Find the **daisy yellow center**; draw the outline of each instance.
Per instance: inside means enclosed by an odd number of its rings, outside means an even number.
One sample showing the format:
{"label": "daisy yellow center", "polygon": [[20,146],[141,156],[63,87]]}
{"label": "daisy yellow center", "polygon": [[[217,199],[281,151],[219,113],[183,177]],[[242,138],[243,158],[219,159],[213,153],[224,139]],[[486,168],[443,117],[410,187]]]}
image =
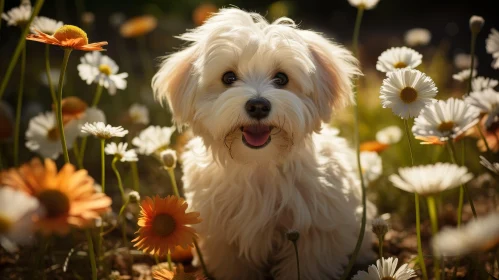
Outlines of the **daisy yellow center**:
{"label": "daisy yellow center", "polygon": [[4,233],[8,232],[12,224],[12,221],[6,217],[1,215],[0,216],[0,235]]}
{"label": "daisy yellow center", "polygon": [[175,219],[171,216],[168,214],[158,214],[154,219],[152,223],[152,229],[155,234],[163,237],[168,236],[175,231],[176,225]]}
{"label": "daisy yellow center", "polygon": [[408,66],[403,62],[398,62],[394,64],[394,68],[405,68]]}
{"label": "daisy yellow center", "polygon": [[38,195],[38,199],[43,206],[46,212],[46,217],[51,218],[60,217],[58,216],[64,215],[68,213],[70,209],[70,202],[68,196],[60,191],[56,190],[45,190]]}
{"label": "daisy yellow center", "polygon": [[52,141],[59,141],[59,136],[60,138],[59,132],[57,127],[52,127],[47,133],[47,138]]}
{"label": "daisy yellow center", "polygon": [[57,29],[53,36],[60,41],[65,41],[73,39],[81,39],[80,44],[84,45],[88,44],[88,38],[86,33],[80,28],[76,26],[70,25],[63,25],[63,26]]}
{"label": "daisy yellow center", "polygon": [[400,91],[400,96],[401,99],[404,103],[409,104],[417,100],[418,93],[417,92],[414,88],[410,87],[406,87]]}
{"label": "daisy yellow center", "polygon": [[105,64],[101,64],[99,67],[99,71],[104,74],[108,76],[111,75],[112,71],[111,72],[111,67],[109,65]]}
{"label": "daisy yellow center", "polygon": [[445,121],[441,123],[438,128],[439,131],[444,132],[451,131],[453,128],[455,124],[453,124],[455,123],[451,121],[445,122]]}

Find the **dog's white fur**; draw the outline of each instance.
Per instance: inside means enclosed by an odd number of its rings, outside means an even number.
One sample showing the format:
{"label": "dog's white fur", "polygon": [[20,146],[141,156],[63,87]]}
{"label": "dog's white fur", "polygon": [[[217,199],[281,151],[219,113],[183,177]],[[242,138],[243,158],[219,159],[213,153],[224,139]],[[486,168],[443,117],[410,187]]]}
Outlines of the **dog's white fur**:
{"label": "dog's white fur", "polygon": [[[221,10],[201,26],[181,36],[189,45],[183,50],[166,57],[152,84],[156,97],[161,100],[166,99],[171,109],[174,121],[179,125],[189,125],[197,138],[191,140],[183,157],[184,185],[191,209],[200,212],[203,221],[196,227],[202,238],[201,247],[209,272],[217,279],[264,279],[270,276],[276,279],[296,279],[296,262],[292,244],[284,235],[290,228],[300,232],[298,246],[302,279],[332,279],[340,276],[355,246],[360,226],[360,193],[351,152],[346,143],[329,129],[321,130],[322,122],[328,122],[333,111],[350,103],[352,99],[351,77],[360,74],[354,57],[342,47],[329,41],[317,33],[298,29],[293,21],[284,17],[270,24],[260,15],[232,8]],[[271,142],[262,149],[252,149],[243,144],[240,127],[258,123],[276,127],[272,131]],[[270,101],[272,108],[267,118],[257,121],[247,115],[244,108],[247,100],[258,95]],[[289,78],[289,84],[282,88],[273,85],[273,77],[278,72],[285,72]],[[373,257],[370,248],[371,236],[367,231],[360,254],[363,259]],[[234,70],[240,80],[229,86],[224,85],[221,80],[223,73]]]}

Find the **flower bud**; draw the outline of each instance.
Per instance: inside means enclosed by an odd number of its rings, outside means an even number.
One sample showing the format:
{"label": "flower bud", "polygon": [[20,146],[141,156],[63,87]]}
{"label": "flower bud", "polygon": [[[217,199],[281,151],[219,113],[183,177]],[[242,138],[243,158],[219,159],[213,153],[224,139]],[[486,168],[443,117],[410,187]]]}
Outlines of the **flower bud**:
{"label": "flower bud", "polygon": [[130,191],[128,195],[129,199],[129,203],[136,203],[140,201],[140,194],[136,191]]}
{"label": "flower bud", "polygon": [[470,19],[470,29],[473,34],[478,34],[481,30],[484,24],[484,18],[480,16],[473,15]]}
{"label": "flower bud", "polygon": [[289,230],[286,234],[287,239],[293,242],[295,242],[299,239],[300,235],[298,231],[294,230]]}
{"label": "flower bud", "polygon": [[164,150],[166,151],[161,152],[160,157],[162,161],[164,166],[168,169],[172,169],[176,167],[177,160],[177,156],[175,151],[170,149]]}
{"label": "flower bud", "polygon": [[372,231],[376,234],[379,239],[384,239],[385,234],[388,232],[389,226],[387,222],[382,218],[375,218],[372,222]]}

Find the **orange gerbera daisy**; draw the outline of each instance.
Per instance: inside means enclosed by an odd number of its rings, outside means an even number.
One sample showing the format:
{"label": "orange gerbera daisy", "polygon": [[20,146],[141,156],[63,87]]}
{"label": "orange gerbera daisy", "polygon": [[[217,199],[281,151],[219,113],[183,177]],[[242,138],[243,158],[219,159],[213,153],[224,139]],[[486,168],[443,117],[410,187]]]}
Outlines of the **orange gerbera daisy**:
{"label": "orange gerbera daisy", "polygon": [[45,215],[36,217],[36,224],[38,229],[45,234],[55,233],[62,234],[67,234],[71,226],[84,227],[91,225],[93,221],[103,213],[109,211],[112,202],[110,198],[102,193],[97,193],[94,188],[94,180],[88,174],[86,170],[80,170],[76,171],[73,165],[66,163],[58,173],[56,163],[49,159],[45,159],[44,165],[39,159],[35,158],[28,163],[23,165],[19,169],[12,168],[2,173],[0,177],[0,184],[23,191],[37,198],[44,209]]}
{"label": "orange gerbera daisy", "polygon": [[27,40],[31,40],[53,45],[62,46],[60,47],[79,50],[86,51],[100,51],[105,50],[101,47],[109,43],[104,41],[102,42],[93,43],[89,44],[87,34],[80,28],[76,26],[70,25],[64,25],[57,30],[53,35],[46,34],[36,29],[33,30],[38,34],[31,34],[26,37]]}
{"label": "orange gerbera daisy", "polygon": [[120,32],[121,36],[127,38],[138,37],[149,33],[154,30],[157,26],[157,20],[155,17],[148,15],[136,17],[128,20],[122,24],[120,28]]}
{"label": "orange gerbera daisy", "polygon": [[377,141],[367,141],[369,142],[365,142],[361,143],[360,147],[360,151],[368,151],[381,152],[388,148],[389,146],[388,144],[384,144]]}
{"label": "orange gerbera daisy", "polygon": [[195,273],[186,273],[182,264],[178,264],[175,268],[175,272],[171,272],[171,271],[165,268],[162,268],[154,269],[152,273],[153,279],[158,280],[203,280],[207,278],[200,276]]}
{"label": "orange gerbera daisy", "polygon": [[150,254],[162,256],[173,250],[177,245],[188,249],[192,244],[193,240],[196,236],[195,230],[185,225],[201,223],[198,212],[185,213],[188,205],[183,199],[175,196],[169,196],[161,199],[157,194],[154,198],[148,197],[141,203],[141,210],[138,222],[139,227],[138,236],[131,242],[136,242],[133,246]]}

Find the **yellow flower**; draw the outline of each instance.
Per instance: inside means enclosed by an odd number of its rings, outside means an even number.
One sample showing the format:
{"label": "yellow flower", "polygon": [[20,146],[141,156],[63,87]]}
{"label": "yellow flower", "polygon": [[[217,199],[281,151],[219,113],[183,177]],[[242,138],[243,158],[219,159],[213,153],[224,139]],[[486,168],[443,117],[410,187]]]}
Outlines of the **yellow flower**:
{"label": "yellow flower", "polygon": [[63,48],[67,48],[86,51],[100,51],[105,50],[101,47],[108,44],[106,41],[94,43],[89,44],[87,34],[80,28],[76,26],[70,25],[64,25],[57,30],[53,35],[49,35],[38,30],[34,29],[37,34],[31,34],[26,37],[27,40],[30,40],[63,47]]}
{"label": "yellow flower", "polygon": [[200,222],[199,213],[195,212],[186,213],[187,203],[181,198],[174,196],[169,196],[161,199],[158,195],[153,198],[147,197],[141,204],[141,208],[140,217],[138,221],[139,229],[137,232],[138,236],[133,240],[134,246],[144,251],[144,252],[161,256],[173,251],[177,245],[186,248],[190,247],[196,235],[196,231],[192,228],[187,226],[189,224],[196,224]]}

